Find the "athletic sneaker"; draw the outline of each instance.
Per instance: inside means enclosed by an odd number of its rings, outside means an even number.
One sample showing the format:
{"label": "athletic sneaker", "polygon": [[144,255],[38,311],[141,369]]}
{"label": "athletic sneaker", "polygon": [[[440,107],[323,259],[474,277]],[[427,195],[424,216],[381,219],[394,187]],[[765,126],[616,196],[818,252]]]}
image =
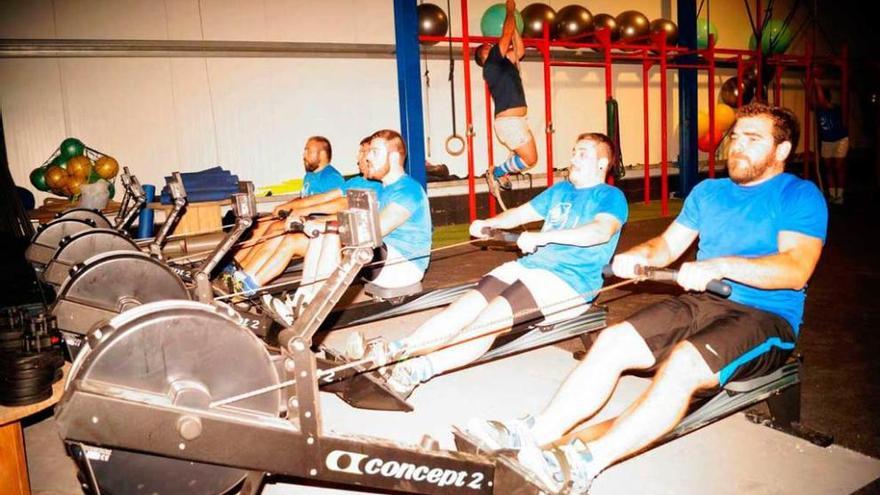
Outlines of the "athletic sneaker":
{"label": "athletic sneaker", "polygon": [[348,336],[344,345],[342,353],[343,356],[350,361],[359,360],[363,358],[366,352],[366,340],[363,334],[359,331],[355,331]]}
{"label": "athletic sneaker", "polygon": [[527,448],[540,449],[532,433],[535,420],[533,416],[527,414],[524,418],[502,421],[474,418],[469,421],[466,427],[468,434],[479,440],[487,448],[493,450],[517,450]]}
{"label": "athletic sneaker", "polygon": [[386,381],[390,388],[405,398],[409,397],[417,386],[433,377],[433,367],[429,359],[423,356],[404,361],[394,366],[389,376],[386,377]]}
{"label": "athletic sneaker", "polygon": [[267,293],[261,296],[261,300],[264,308],[268,311],[274,314],[277,318],[272,319],[281,320],[277,323],[282,323],[289,327],[293,325],[294,320],[294,316],[292,312],[282,300]]}
{"label": "athletic sneaker", "polygon": [[509,175],[505,175],[497,177],[490,171],[484,175],[490,194],[497,195],[500,190],[508,191],[512,189],[512,184]]}
{"label": "athletic sneaker", "polygon": [[212,287],[216,290],[214,291],[222,295],[226,295],[234,292],[234,282],[231,274],[224,271],[219,273],[212,282]]}
{"label": "athletic sneaker", "polygon": [[517,458],[520,465],[533,474],[549,489],[556,493],[562,493],[579,495],[587,494],[593,480],[599,473],[590,467],[591,454],[582,442],[577,448],[570,444],[556,448],[542,451],[538,449],[530,448],[523,449],[518,452]]}

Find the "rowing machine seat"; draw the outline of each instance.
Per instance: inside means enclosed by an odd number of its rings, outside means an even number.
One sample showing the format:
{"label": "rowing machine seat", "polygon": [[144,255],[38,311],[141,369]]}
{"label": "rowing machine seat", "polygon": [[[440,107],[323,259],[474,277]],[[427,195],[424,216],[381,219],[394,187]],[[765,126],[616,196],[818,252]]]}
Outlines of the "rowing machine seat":
{"label": "rowing machine seat", "polygon": [[382,287],[371,283],[366,284],[364,289],[365,293],[374,299],[381,300],[388,300],[401,299],[411,295],[419,293],[423,291],[423,288],[421,282],[416,282],[416,283],[406,286],[395,288]]}

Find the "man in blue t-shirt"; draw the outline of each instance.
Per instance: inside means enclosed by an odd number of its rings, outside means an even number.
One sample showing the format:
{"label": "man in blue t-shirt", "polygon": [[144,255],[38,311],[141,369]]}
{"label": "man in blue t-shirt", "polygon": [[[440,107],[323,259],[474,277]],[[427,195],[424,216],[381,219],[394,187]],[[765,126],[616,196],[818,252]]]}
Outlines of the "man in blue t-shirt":
{"label": "man in blue t-shirt", "polygon": [[[492,448],[517,448],[519,461],[555,492],[569,476],[574,493],[586,493],[593,479],[609,465],[652,444],[677,425],[695,392],[722,386],[732,380],[743,380],[767,374],[784,364],[795,345],[801,323],[806,287],[821,254],[827,227],[827,208],[819,190],[812,183],[784,173],[785,162],[798,143],[799,126],[796,116],[789,110],[756,102],[740,108],[730,138],[728,165],[729,178],[702,181],[686,199],[682,212],[663,234],[614,257],[613,272],[624,279],[637,276],[637,266],[664,267],[677,260],[699,236],[697,261],[682,264],[677,281],[682,288],[694,292],[659,302],[602,331],[586,357],[569,376],[551,402],[539,415],[504,422],[473,420],[468,431]],[[651,386],[598,438],[558,440],[571,428],[600,411],[624,371],[658,369]],[[705,293],[708,282],[723,279],[734,288],[728,300]],[[540,446],[558,442],[560,447],[542,451]]]}
{"label": "man in blue t-shirt", "polygon": [[332,147],[328,139],[322,136],[311,136],[307,141],[303,153],[303,163],[306,172],[303,179],[303,186],[301,192],[301,197],[307,197],[341,188],[344,182],[342,175],[331,165],[332,155]]}
{"label": "man in blue t-shirt", "polygon": [[[275,219],[283,210],[288,215],[303,217],[312,214],[334,214],[346,208],[345,191],[350,188],[381,190],[381,182],[364,179],[360,174],[347,181],[330,165],[332,149],[327,139],[316,135],[308,139],[303,155],[304,165],[307,171],[304,181],[303,196],[278,206],[274,210]],[[266,221],[257,226],[250,242],[256,245],[252,249],[241,249],[234,257],[239,267],[225,270],[228,275],[226,285],[232,282],[230,290],[254,292],[283,273],[293,258],[304,256],[309,241],[303,233],[285,233],[284,220]],[[358,155],[358,166],[360,173],[364,174],[366,153],[369,146],[369,138],[364,138],[360,144]]]}
{"label": "man in blue t-shirt", "polygon": [[[475,289],[471,290],[422,325],[411,336],[389,343],[381,352],[387,356],[400,357],[457,342],[463,342],[417,358],[407,360],[394,367],[387,384],[403,395],[407,395],[418,385],[436,375],[472,362],[484,354],[498,335],[506,332],[516,324],[542,317],[549,322],[571,318],[585,312],[602,284],[601,268],[609,262],[617,244],[621,227],[627,221],[628,209],[624,195],[619,189],[605,184],[606,173],[614,157],[614,146],[604,134],[586,133],[578,137],[572,152],[569,180],[555,184],[529,202],[492,218],[473,222],[469,229],[473,237],[486,237],[485,228],[509,229],[536,221],[544,221],[541,232],[525,232],[518,237],[517,245],[526,257],[499,266],[482,278]],[[489,330],[499,330],[494,334],[475,338]]]}
{"label": "man in blue t-shirt", "polygon": [[[419,184],[405,173],[406,147],[400,134],[392,130],[379,130],[371,136],[365,159],[365,178],[375,181],[381,181],[382,186],[378,193],[380,212],[380,229],[383,236],[383,245],[376,249],[374,260],[362,273],[363,278],[374,285],[385,288],[396,288],[408,286],[421,281],[428,266],[430,257],[432,229],[429,204],[426,192]],[[323,281],[338,265],[340,258],[339,236],[335,234],[323,234],[309,240],[308,249],[305,256],[302,282],[292,302],[294,308],[309,303],[321,286]]]}

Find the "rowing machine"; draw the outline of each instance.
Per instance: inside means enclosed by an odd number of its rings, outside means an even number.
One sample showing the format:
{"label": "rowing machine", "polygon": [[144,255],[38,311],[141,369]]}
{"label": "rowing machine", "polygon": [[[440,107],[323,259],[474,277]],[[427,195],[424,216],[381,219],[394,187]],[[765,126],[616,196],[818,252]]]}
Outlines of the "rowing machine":
{"label": "rowing machine", "polygon": [[[252,183],[242,183],[243,192],[233,195],[233,209],[237,218],[235,226],[215,248],[214,252],[197,268],[192,276],[192,283],[187,283],[168,265],[143,252],[128,250],[101,253],[71,268],[70,275],[62,284],[50,313],[56,317],[72,356],[76,355],[81,339],[88,331],[124,311],[146,303],[167,300],[200,300],[204,302],[213,302],[213,293],[208,276],[240,237],[251,225],[256,211]],[[249,325],[265,326],[267,322],[251,317]]]}
{"label": "rowing machine", "polygon": [[138,489],[147,493],[223,493],[245,478],[242,494],[258,494],[265,472],[308,480],[414,493],[537,494],[539,489],[510,459],[406,446],[382,439],[338,434],[323,430],[318,398],[319,373],[311,346],[312,336],[380,242],[375,192],[349,191],[349,208],[341,221],[340,234],[346,247],[342,261],[298,320],[278,336],[283,352],[273,358],[227,307],[188,301],[163,301],[128,310],[88,334],[87,343],[74,364],[56,415],[59,430],[92,493],[128,493]]}

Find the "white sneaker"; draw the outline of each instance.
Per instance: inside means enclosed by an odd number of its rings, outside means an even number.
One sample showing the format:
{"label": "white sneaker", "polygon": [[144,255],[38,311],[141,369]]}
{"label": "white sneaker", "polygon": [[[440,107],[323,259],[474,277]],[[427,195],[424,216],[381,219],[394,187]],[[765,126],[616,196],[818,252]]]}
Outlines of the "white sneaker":
{"label": "white sneaker", "polygon": [[366,340],[361,332],[356,331],[350,334],[346,340],[343,350],[343,356],[350,361],[360,360],[366,355]]}
{"label": "white sneaker", "polygon": [[262,295],[261,299],[263,306],[276,315],[280,319],[279,323],[283,323],[289,327],[293,325],[295,319],[293,313],[284,301],[267,293]]}
{"label": "white sneaker", "polygon": [[539,446],[532,433],[531,429],[534,424],[534,418],[528,414],[525,418],[502,421],[489,420],[474,418],[467,423],[466,430],[468,434],[479,440],[483,446],[492,450],[500,450],[532,448],[540,450]]}
{"label": "white sneaker", "polygon": [[522,467],[534,474],[545,487],[556,493],[563,493],[575,495],[582,495],[587,494],[594,479],[598,474],[585,459],[585,455],[589,458],[589,450],[577,449],[571,445],[564,445],[557,448],[542,451],[538,449],[530,448],[523,449],[518,452],[517,458]]}
{"label": "white sneaker", "polygon": [[413,390],[422,383],[430,379],[434,375],[430,361],[423,357],[419,357],[404,361],[394,366],[389,376],[386,377],[386,381],[390,388],[405,398],[412,394]]}

